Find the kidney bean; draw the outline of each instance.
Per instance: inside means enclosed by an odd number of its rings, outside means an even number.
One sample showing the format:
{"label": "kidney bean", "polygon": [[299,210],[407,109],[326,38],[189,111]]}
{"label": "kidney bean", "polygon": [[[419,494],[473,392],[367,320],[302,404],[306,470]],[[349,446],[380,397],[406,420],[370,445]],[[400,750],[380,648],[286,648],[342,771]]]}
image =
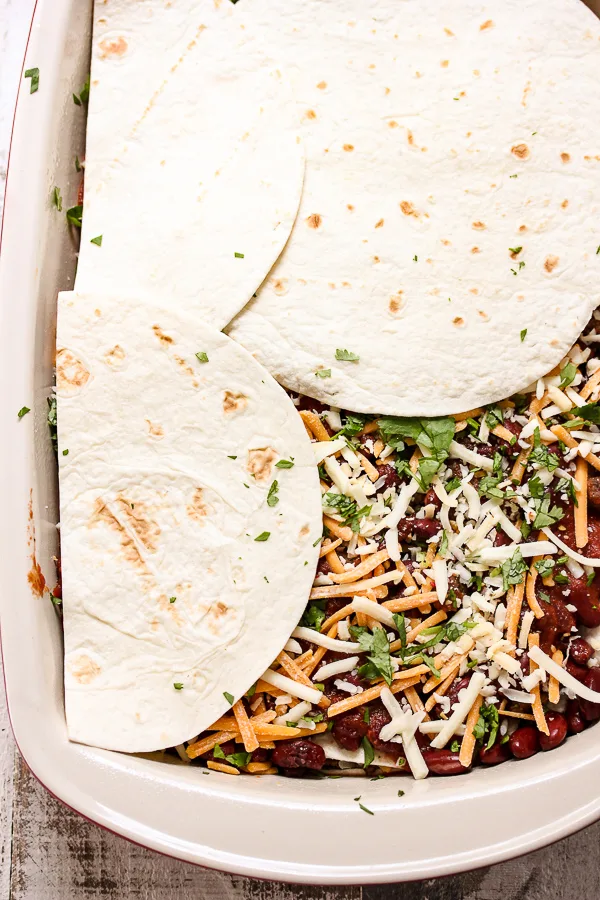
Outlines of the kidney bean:
{"label": "kidney bean", "polygon": [[548,736],[542,733],[539,734],[539,743],[542,750],[545,751],[554,749],[560,745],[565,739],[567,734],[567,719],[560,713],[551,711],[546,714],[546,721],[548,725],[549,732]]}
{"label": "kidney bean", "polygon": [[[579,705],[583,718],[588,722],[595,721],[600,718],[600,704],[580,698],[579,699]],[[586,686],[595,691],[600,692],[600,668],[587,669],[586,677],[582,680]]]}
{"label": "kidney bean", "polygon": [[584,555],[591,557],[597,557],[600,553],[600,518],[598,513],[593,507],[588,514],[588,543],[585,549]]}
{"label": "kidney bean", "polygon": [[450,701],[451,706],[458,702],[458,696],[461,690],[468,687],[471,678],[470,674],[455,680],[451,685],[446,694]]}
{"label": "kidney bean", "polygon": [[569,659],[565,665],[566,671],[579,681],[584,682],[589,670],[585,667],[576,664]]}
{"label": "kidney bean", "polygon": [[572,659],[574,663],[583,666],[594,656],[594,650],[586,640],[582,638],[577,638],[572,640],[569,647],[569,659]]}
{"label": "kidney bean", "polygon": [[459,754],[446,749],[430,749],[423,751],[422,755],[431,773],[446,776],[460,774],[470,770],[463,766],[459,759]]}
{"label": "kidney bean", "polygon": [[272,752],[272,759],[275,764],[286,769],[307,768],[320,771],[325,762],[325,752],[321,746],[311,741],[300,738],[280,741]]}
{"label": "kidney bean", "polygon": [[467,448],[472,450],[481,455],[489,458],[493,458],[494,452],[494,448],[489,443],[485,443],[473,440],[474,439],[470,437],[465,439],[464,444]]}
{"label": "kidney bean", "polygon": [[399,540],[405,540],[410,534],[414,535],[415,539],[423,541],[437,535],[440,530],[439,520],[433,519],[409,517],[400,520],[398,527]]}
{"label": "kidney bean", "polygon": [[384,463],[377,466],[380,477],[384,477],[385,479],[384,488],[397,487],[400,483],[400,477],[394,465]]}
{"label": "kidney bean", "polygon": [[575,616],[567,609],[563,598],[561,586],[557,585],[549,590],[550,602],[539,601],[545,615],[539,621],[541,647],[545,652],[549,652],[557,637],[570,634],[572,627],[576,624]]}
{"label": "kidney bean", "polygon": [[391,741],[384,741],[380,739],[379,734],[384,725],[389,723],[391,719],[386,709],[382,706],[370,706],[370,720],[368,724],[367,737],[374,748],[391,756],[395,759],[403,756],[403,749],[401,744]]}
{"label": "kidney bean", "polygon": [[518,659],[520,663],[522,671],[525,675],[530,675],[530,663],[528,651],[524,651]]}
{"label": "kidney bean", "polygon": [[480,751],[479,760],[483,765],[496,765],[506,761],[510,758],[511,755],[508,742],[503,743],[497,742],[488,751],[485,747]]}
{"label": "kidney bean", "polygon": [[423,506],[433,505],[438,511],[441,507],[441,502],[434,490],[431,487],[426,493],[424,497]]}
{"label": "kidney bean", "polygon": [[[574,605],[577,609],[577,617],[580,623],[591,628],[600,626],[600,579],[596,578],[588,587],[586,577],[576,578],[569,573],[569,584],[570,592],[568,596],[568,602]],[[589,541],[585,551],[591,556],[600,551],[600,524],[598,530],[599,546],[597,551],[592,551]]]}
{"label": "kidney bean", "polygon": [[347,605],[347,598],[328,598],[325,609],[326,617],[328,618],[336,612],[340,610],[343,606]]}
{"label": "kidney bean", "polygon": [[332,570],[329,562],[324,555],[319,561],[317,566],[317,570],[318,574],[328,575]]}
{"label": "kidney bean", "polygon": [[[348,692],[341,691],[336,687],[334,682],[339,678],[357,686],[365,686],[359,677],[351,672],[347,672],[342,675],[330,678],[325,683],[325,695],[330,699],[333,704],[343,699],[348,699]],[[341,658],[343,654],[335,654],[335,658]],[[334,654],[327,653],[326,656],[331,658]]]}
{"label": "kidney bean", "polygon": [[589,477],[588,480],[587,485],[588,503],[597,508],[600,509],[600,476],[593,477]]}
{"label": "kidney bean", "polygon": [[338,716],[333,719],[332,735],[340,747],[352,751],[357,750],[361,743],[362,739],[367,733],[368,729],[368,725],[364,720],[364,712],[363,707]]}
{"label": "kidney bean", "polygon": [[[299,394],[299,403],[296,409],[303,410],[312,411],[319,413],[326,411],[328,407],[319,401],[311,398],[305,395]],[[326,422],[323,422],[324,426],[328,427]]]}
{"label": "kidney bean", "polygon": [[496,534],[493,544],[494,547],[505,546],[510,544],[511,540],[505,532],[500,528],[498,528]]}
{"label": "kidney bean", "polygon": [[539,749],[538,730],[532,726],[525,726],[517,729],[511,736],[509,740],[509,746],[512,753],[517,759],[525,759],[534,755]]}
{"label": "kidney bean", "polygon": [[586,727],[585,720],[584,720],[577,700],[569,700],[567,707],[567,722],[568,732],[571,734],[577,734],[582,732]]}
{"label": "kidney bean", "polygon": [[265,762],[268,758],[268,754],[269,756],[268,750],[259,747],[252,752],[251,762]]}

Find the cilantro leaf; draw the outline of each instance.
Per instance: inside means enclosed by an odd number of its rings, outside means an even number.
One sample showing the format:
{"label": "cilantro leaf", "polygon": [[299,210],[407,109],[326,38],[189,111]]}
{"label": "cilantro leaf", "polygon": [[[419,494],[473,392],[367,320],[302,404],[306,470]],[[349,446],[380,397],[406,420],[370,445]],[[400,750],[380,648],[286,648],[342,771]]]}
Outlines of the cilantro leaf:
{"label": "cilantro leaf", "polygon": [[315,376],[321,378],[330,378],[332,373],[331,374],[331,369],[320,369],[314,372]]}
{"label": "cilantro leaf", "polygon": [[584,420],[593,424],[600,424],[600,406],[594,402],[585,405],[581,407],[574,408],[571,413],[584,419]]}
{"label": "cilantro leaf", "polygon": [[82,222],[83,205],[77,205],[70,208],[66,211],[66,217],[68,224],[72,225],[75,227],[81,228]]}
{"label": "cilantro leaf", "polygon": [[560,381],[559,388],[563,389],[571,385],[578,371],[576,366],[571,362],[569,360],[560,372]]}
{"label": "cilantro leaf", "polygon": [[548,559],[543,558],[535,562],[534,565],[536,569],[539,573],[542,578],[549,576],[551,574],[555,564],[554,560]]}
{"label": "cilantro leaf", "polygon": [[95,237],[90,240],[91,243],[101,247],[102,245],[103,236],[101,235]]}
{"label": "cilantro leaf", "polygon": [[288,460],[283,459],[278,461],[275,465],[276,468],[283,469],[291,469],[294,465],[294,461]]}
{"label": "cilantro leaf", "polygon": [[398,613],[392,615],[398,632],[401,643],[401,647],[404,649],[407,645],[407,641],[406,620],[404,614]]}
{"label": "cilantro leaf", "polygon": [[61,192],[59,186],[54,186],[52,194],[52,202],[53,204],[59,212],[63,209]]}
{"label": "cilantro leaf", "polygon": [[[366,657],[376,675],[382,676],[387,684],[390,685],[392,680],[392,671],[389,646],[389,642],[384,628],[378,628],[372,633],[365,629],[355,629],[350,632],[356,636],[362,650],[366,652]],[[359,671],[365,671],[365,677],[374,677],[368,673],[372,670],[367,666],[362,666]]]}
{"label": "cilantro leaf", "polygon": [[540,529],[554,524],[564,517],[564,511],[559,506],[553,506],[550,510],[550,498],[540,500],[535,500],[534,502],[536,513],[535,518],[532,524],[534,529]]}
{"label": "cilantro leaf", "polygon": [[264,542],[268,540],[270,536],[270,532],[265,531],[260,534],[256,537],[254,539],[255,542]]}
{"label": "cilantro leaf", "polygon": [[508,590],[509,585],[519,584],[523,581],[524,575],[528,568],[527,564],[524,560],[521,551],[518,546],[512,556],[502,564],[500,568],[503,580],[503,590]]}
{"label": "cilantro leaf", "polygon": [[234,704],[234,699],[233,695],[228,692],[223,692],[223,695],[225,699],[226,699],[230,706]]}
{"label": "cilantro leaf", "polygon": [[209,358],[206,352],[202,351],[198,351],[195,355],[197,359],[200,363],[205,363],[209,362]]}
{"label": "cilantro leaf", "polygon": [[528,329],[526,328],[520,331],[520,341],[522,342],[524,341],[527,334]]}
{"label": "cilantro leaf", "polygon": [[543,499],[545,492],[545,487],[540,478],[537,475],[528,481],[529,492],[531,497],[537,499]]}
{"label": "cilantro leaf", "polygon": [[503,421],[503,411],[500,406],[493,406],[488,407],[485,417],[486,423],[491,430],[498,425],[502,425]]}
{"label": "cilantro leaf", "polygon": [[319,600],[317,601],[313,601],[308,604],[305,610],[300,623],[303,626],[315,629],[315,630],[320,631],[322,624],[326,618],[325,608],[326,600]]}
{"label": "cilantro leaf", "polygon": [[24,71],[24,78],[31,78],[30,87],[30,94],[37,92],[39,88],[39,68],[35,67]]}
{"label": "cilantro leaf", "polygon": [[277,495],[279,488],[278,480],[274,480],[269,489],[267,496],[267,504],[269,507],[273,507],[277,505],[279,501],[279,497]]}
{"label": "cilantro leaf", "polygon": [[25,415],[31,411],[29,407],[24,406],[17,412],[18,418],[19,420],[23,418]]}
{"label": "cilantro leaf", "polygon": [[343,361],[350,361],[355,362],[359,361],[360,357],[356,354],[351,351],[342,348],[338,348],[335,352],[335,356],[336,360]]}
{"label": "cilantro leaf", "polygon": [[361,742],[364,752],[364,760],[363,767],[366,768],[373,762],[374,756],[374,749],[372,745],[366,736],[364,736]]}

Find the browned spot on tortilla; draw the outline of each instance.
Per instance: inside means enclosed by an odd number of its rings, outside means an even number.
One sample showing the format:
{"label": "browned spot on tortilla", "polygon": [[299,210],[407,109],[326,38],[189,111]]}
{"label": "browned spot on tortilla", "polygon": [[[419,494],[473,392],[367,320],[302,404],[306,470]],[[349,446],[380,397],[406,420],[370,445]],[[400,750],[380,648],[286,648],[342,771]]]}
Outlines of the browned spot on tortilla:
{"label": "browned spot on tortilla", "polygon": [[126,355],[124,350],[118,343],[114,347],[107,351],[107,352],[104,356],[104,360],[106,364],[112,367],[117,367],[121,365]]}
{"label": "browned spot on tortilla", "polygon": [[524,160],[530,157],[530,152],[528,146],[524,143],[520,143],[511,147],[511,153],[519,159]]}
{"label": "browned spot on tortilla", "polygon": [[457,327],[462,327],[464,324],[464,319],[461,317],[456,316],[453,320],[453,324]]}
{"label": "browned spot on tortilla", "polygon": [[407,140],[409,145],[412,146],[414,145],[414,140],[413,133],[409,130],[407,130]]}
{"label": "browned spot on tortilla", "polygon": [[98,317],[102,316],[101,315],[101,310],[97,308],[94,310],[94,314]]}
{"label": "browned spot on tortilla", "polygon": [[485,311],[479,310],[478,311],[477,310],[478,314],[484,321],[489,321],[489,316]]}
{"label": "browned spot on tortilla", "polygon": [[510,256],[512,259],[516,259],[521,251],[523,251],[521,247],[510,250],[509,251]]}
{"label": "browned spot on tortilla", "polygon": [[521,225],[519,228],[519,232],[522,232],[520,233],[527,231],[527,226],[525,225]]}
{"label": "browned spot on tortilla", "polygon": [[31,557],[32,561],[32,565],[29,572],[28,571],[27,579],[33,594],[39,597],[42,597],[46,586],[46,582],[40,566],[35,557],[35,553]]}
{"label": "browned spot on tortilla", "polygon": [[327,83],[324,81],[320,81],[316,86],[318,89],[323,90],[327,87]]}
{"label": "browned spot on tortilla", "polygon": [[342,281],[342,286],[345,287],[351,287],[351,283],[347,281],[343,280],[345,281]]}
{"label": "browned spot on tortilla", "polygon": [[569,203],[568,199],[566,199],[561,203],[561,207],[564,209],[568,207]]}
{"label": "browned spot on tortilla", "polygon": [[300,530],[299,534],[299,538],[302,539],[308,536],[310,532],[310,528],[308,524],[305,524]]}
{"label": "browned spot on tortilla", "polygon": [[404,215],[411,216],[418,218],[419,214],[416,210],[413,204],[408,201],[404,200],[399,203],[402,212]]}
{"label": "browned spot on tortilla", "polygon": [[355,207],[351,204],[347,204],[347,208],[349,211],[353,211]]}
{"label": "browned spot on tortilla", "polygon": [[270,480],[273,466],[278,456],[277,452],[271,447],[267,447],[247,451],[248,455],[246,467],[247,471],[253,476],[257,482],[262,483]]}
{"label": "browned spot on tortilla", "polygon": [[319,228],[322,223],[322,215],[315,213],[313,213],[306,218],[307,226],[315,230]]}
{"label": "browned spot on tortilla", "polygon": [[106,59],[110,57],[122,57],[126,52],[128,48],[127,41],[121,36],[115,39],[105,39],[98,44],[101,51],[100,58],[102,59]]}
{"label": "browned spot on tortilla", "polygon": [[449,65],[449,60],[447,59],[440,61],[440,66],[443,68],[447,68]]}
{"label": "browned spot on tortilla", "polygon": [[446,239],[441,239],[442,244],[446,246],[451,246],[451,241],[450,241]]}
{"label": "browned spot on tortilla", "polygon": [[385,94],[388,95],[391,91],[392,90],[388,87],[386,87],[385,90]]}
{"label": "browned spot on tortilla", "polygon": [[559,257],[553,255],[549,255],[546,259],[544,263],[544,268],[549,274],[555,269],[559,262]]}
{"label": "browned spot on tortilla", "polygon": [[317,115],[315,111],[311,109],[310,109],[306,111],[305,115],[307,119],[312,120],[316,119]]}
{"label": "browned spot on tortilla", "polygon": [[154,423],[150,420],[146,418],[149,434],[153,437],[158,438],[162,438],[164,435],[164,430],[160,424]]}
{"label": "browned spot on tortilla", "polygon": [[391,313],[394,314],[398,313],[404,305],[404,301],[402,295],[404,291],[400,290],[396,294],[390,298],[388,306]]}
{"label": "browned spot on tortilla", "polygon": [[562,163],[566,163],[570,162],[571,158],[569,153],[567,152],[562,152],[560,155]]}
{"label": "browned spot on tortilla", "polygon": [[486,228],[485,224],[481,221],[476,221],[472,223],[472,228],[476,230],[483,230]]}
{"label": "browned spot on tortilla", "polygon": [[234,414],[244,411],[248,403],[248,398],[241,392],[224,391],[223,408],[225,414]]}
{"label": "browned spot on tortilla", "polygon": [[273,281],[273,289],[275,293],[279,295],[283,295],[287,290],[286,279],[282,279],[278,278]]}
{"label": "browned spot on tortilla", "polygon": [[198,382],[196,378],[196,373],[192,367],[187,363],[185,359],[177,355],[174,355],[174,359],[178,366],[188,375],[192,378],[194,387],[198,387]]}
{"label": "browned spot on tortilla", "polygon": [[210,608],[210,614],[214,616],[214,618],[220,618],[225,615],[226,615],[229,610],[229,608],[226,604],[221,601],[216,601],[218,602],[212,604]]}
{"label": "browned spot on tortilla", "polygon": [[480,31],[482,31],[490,29],[490,28],[494,27],[494,21],[490,19],[491,20],[487,20],[482,24],[480,26]]}
{"label": "browned spot on tortilla", "polygon": [[378,263],[380,262],[380,258],[378,256],[374,256],[373,259],[373,263],[377,264]]}
{"label": "browned spot on tortilla", "polygon": [[166,345],[173,344],[174,342],[173,338],[168,335],[157,325],[153,325],[152,329],[157,338],[161,341],[161,343]]}
{"label": "browned spot on tortilla", "polygon": [[383,227],[384,223],[384,219],[380,219],[375,225],[374,227],[377,229]]}
{"label": "browned spot on tortilla", "polygon": [[115,502],[116,511],[112,512],[101,497],[96,498],[94,512],[90,520],[90,526],[94,526],[99,523],[103,523],[118,533],[124,558],[135,567],[146,571],[146,565],[135,539],[139,541],[143,548],[151,552],[156,552],[161,531],[159,524],[150,517],[147,506],[144,502],[138,501],[133,503],[121,495],[117,495]]}
{"label": "browned spot on tortilla", "polygon": [[444,30],[445,33],[449,36],[454,36],[454,33],[449,28],[445,27]]}
{"label": "browned spot on tortilla", "polygon": [[398,126],[398,122],[395,120],[390,120],[388,123],[388,127],[393,128],[397,128]]}
{"label": "browned spot on tortilla", "polygon": [[81,684],[90,684],[101,672],[100,667],[89,656],[82,654],[77,660],[69,663],[70,672],[75,681]]}
{"label": "browned spot on tortilla", "polygon": [[474,69],[473,71],[473,75],[474,75],[477,77],[481,76],[480,75],[480,70],[478,69]]}
{"label": "browned spot on tortilla", "polygon": [[354,149],[354,145],[347,143],[343,145],[343,150],[346,152],[352,152]]}
{"label": "browned spot on tortilla", "polygon": [[479,289],[476,287],[472,287],[474,288],[469,289],[470,293],[477,295],[479,294]]}
{"label": "browned spot on tortilla", "polygon": [[69,350],[62,348],[58,351],[56,357],[56,377],[57,387],[59,391],[66,391],[83,388],[90,378],[90,373],[82,362]]}
{"label": "browned spot on tortilla", "polygon": [[481,252],[479,247],[477,246],[473,246],[470,251],[472,254],[476,254]]}
{"label": "browned spot on tortilla", "polygon": [[208,511],[204,500],[202,488],[198,487],[194,491],[192,499],[186,510],[188,516],[192,519],[198,521],[202,520],[208,513]]}
{"label": "browned spot on tortilla", "polygon": [[528,81],[525,86],[523,92],[521,103],[522,106],[525,107],[527,106],[527,99],[528,95],[531,90],[531,83],[532,82]]}

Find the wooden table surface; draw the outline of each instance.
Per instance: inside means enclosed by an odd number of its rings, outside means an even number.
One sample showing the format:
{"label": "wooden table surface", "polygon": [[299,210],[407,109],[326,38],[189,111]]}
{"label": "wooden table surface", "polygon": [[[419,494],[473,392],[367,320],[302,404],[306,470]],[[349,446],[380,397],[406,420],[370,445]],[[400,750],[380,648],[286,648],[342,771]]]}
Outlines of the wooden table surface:
{"label": "wooden table surface", "polygon": [[[33,778],[16,751],[8,720],[3,690],[0,686],[0,900],[81,900],[85,898],[116,898],[120,900],[318,900],[504,900],[592,900],[600,897],[600,823],[551,847],[511,862],[450,878],[376,887],[323,888],[283,885],[246,879],[206,870],[157,855],[91,825],[53,799]],[[0,0],[0,209],[14,99],[33,0]],[[398,853],[402,853],[401,833],[398,839]],[[590,792],[600,789],[599,785],[590,785]]]}

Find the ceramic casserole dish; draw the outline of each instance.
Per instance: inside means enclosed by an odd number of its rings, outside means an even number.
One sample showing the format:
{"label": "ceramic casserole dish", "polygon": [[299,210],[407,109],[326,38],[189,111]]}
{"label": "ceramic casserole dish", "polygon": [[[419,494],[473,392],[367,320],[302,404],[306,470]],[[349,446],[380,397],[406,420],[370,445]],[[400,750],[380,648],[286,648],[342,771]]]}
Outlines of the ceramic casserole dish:
{"label": "ceramic casserole dish", "polygon": [[[365,816],[354,800],[358,787],[352,779],[313,781],[282,778],[232,779],[215,771],[203,778],[199,769],[89,748],[68,742],[63,709],[61,627],[48,596],[39,596],[43,576],[52,587],[56,579],[53,558],[58,553],[56,466],[46,421],[47,399],[52,386],[57,292],[71,288],[77,252],[64,220],[52,205],[52,186],[60,183],[69,206],[75,202],[78,179],[72,160],[84,152],[85,115],[72,101],[72,94],[85,80],[88,71],[92,0],[38,0],[24,68],[40,68],[40,88],[31,95],[29,82],[22,79],[13,132],[3,225],[0,273],[1,320],[0,341],[2,441],[0,541],[0,605],[4,670],[11,722],[20,751],[34,774],[54,796],[92,821],[135,842],[177,858],[247,876],[317,884],[377,883],[433,877],[493,863],[539,848],[600,818],[600,738],[594,727],[570,739],[555,752],[450,779],[402,782],[406,794],[399,798],[396,780],[364,781],[360,791],[373,816]],[[18,421],[17,410],[29,405],[33,413]]]}

